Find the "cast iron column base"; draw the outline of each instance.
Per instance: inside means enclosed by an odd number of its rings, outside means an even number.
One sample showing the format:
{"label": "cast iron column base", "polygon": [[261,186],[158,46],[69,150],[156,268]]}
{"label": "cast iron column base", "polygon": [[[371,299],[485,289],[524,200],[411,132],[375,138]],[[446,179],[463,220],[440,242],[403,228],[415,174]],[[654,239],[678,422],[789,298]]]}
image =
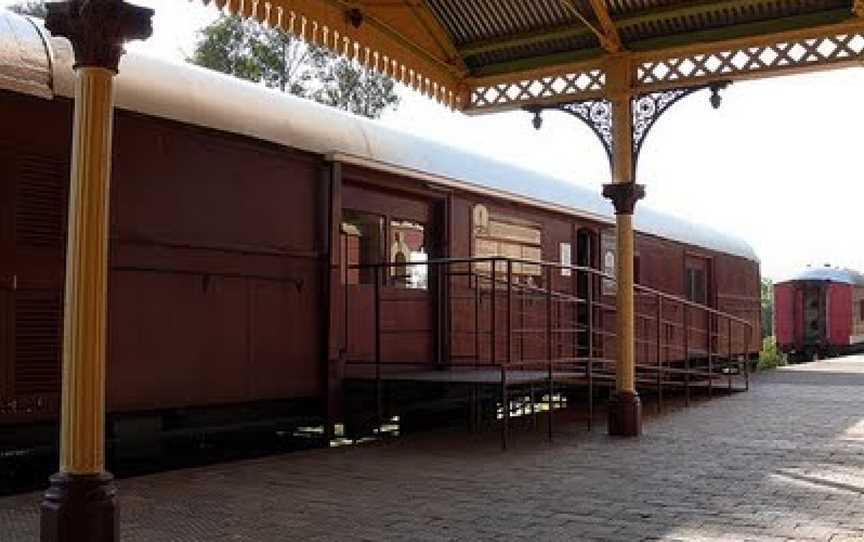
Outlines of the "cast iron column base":
{"label": "cast iron column base", "polygon": [[608,426],[609,436],[635,437],[641,435],[642,431],[642,414],[641,401],[637,393],[633,392],[619,391],[614,391],[608,402]]}
{"label": "cast iron column base", "polygon": [[116,487],[111,474],[74,475],[61,472],[50,477],[50,487],[46,490],[41,506],[41,542],[114,542],[119,541],[118,509],[115,501]]}

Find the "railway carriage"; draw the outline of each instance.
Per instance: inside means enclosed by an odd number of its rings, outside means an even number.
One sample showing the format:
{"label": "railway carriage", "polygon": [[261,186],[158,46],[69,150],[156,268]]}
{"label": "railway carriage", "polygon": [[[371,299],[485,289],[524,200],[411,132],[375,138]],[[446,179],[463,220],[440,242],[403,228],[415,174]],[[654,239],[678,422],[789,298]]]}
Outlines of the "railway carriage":
{"label": "railway carriage", "polygon": [[[108,353],[109,433],[113,438],[141,427],[165,432],[189,426],[234,424],[263,418],[339,420],[340,396],[347,363],[368,357],[377,347],[385,361],[452,367],[485,357],[494,363],[506,345],[478,339],[478,312],[459,304],[460,295],[482,299],[477,276],[493,276],[499,263],[472,261],[475,279],[450,277],[423,263],[464,258],[511,258],[510,279],[526,289],[563,289],[615,304],[611,276],[595,283],[569,265],[615,272],[614,219],[611,206],[593,190],[387,128],[370,121],[202,69],[128,53],[117,80],[111,207]],[[0,257],[0,426],[7,428],[4,441],[39,423],[50,429],[58,414],[66,212],[73,88],[72,53],[66,41],[48,38],[37,22],[0,10]],[[638,283],[759,325],[759,263],[752,249],[740,239],[642,207],[636,215]],[[574,331],[573,349],[595,348],[592,329]],[[690,324],[711,341],[721,337],[710,317]],[[736,348],[749,356],[758,351],[758,331]],[[543,340],[523,340],[522,349],[543,349]],[[506,325],[494,311],[481,326]],[[597,314],[597,325],[613,329],[613,319]],[[372,313],[389,332],[375,334]],[[523,319],[541,309],[527,301]],[[545,270],[540,261],[557,263],[554,273]]]}
{"label": "railway carriage", "polygon": [[864,275],[852,270],[835,268],[827,265],[823,267],[810,267],[774,285],[774,321],[776,341],[779,349],[790,356],[794,361],[803,361],[818,357],[830,357],[845,353],[864,350]]}

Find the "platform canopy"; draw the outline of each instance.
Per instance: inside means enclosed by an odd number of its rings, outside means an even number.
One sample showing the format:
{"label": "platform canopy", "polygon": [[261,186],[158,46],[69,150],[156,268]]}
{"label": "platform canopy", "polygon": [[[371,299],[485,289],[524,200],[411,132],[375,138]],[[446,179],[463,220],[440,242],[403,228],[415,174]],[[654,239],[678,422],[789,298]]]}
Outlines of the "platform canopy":
{"label": "platform canopy", "polygon": [[844,66],[864,61],[864,0],[359,0],[202,0],[227,11],[280,28],[363,63],[465,113],[481,113],[518,108],[526,105],[599,98],[607,94],[607,67],[609,58],[627,57],[633,93]]}

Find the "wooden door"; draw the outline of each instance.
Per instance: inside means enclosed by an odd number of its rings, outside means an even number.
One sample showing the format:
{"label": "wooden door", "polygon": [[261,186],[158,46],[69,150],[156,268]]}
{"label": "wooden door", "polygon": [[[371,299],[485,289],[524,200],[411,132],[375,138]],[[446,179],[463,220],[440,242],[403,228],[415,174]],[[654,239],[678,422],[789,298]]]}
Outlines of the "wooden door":
{"label": "wooden door", "polygon": [[[576,312],[576,321],[581,331],[577,334],[577,357],[586,357],[592,354],[599,355],[596,348],[596,343],[594,349],[589,349],[589,337],[593,334],[591,329],[603,324],[599,321],[602,312],[595,309],[589,319],[589,306],[587,302],[590,298],[595,304],[598,300],[599,294],[598,282],[587,272],[578,271],[575,283],[577,297],[585,302],[577,305]],[[578,267],[591,268],[597,268],[597,246],[596,233],[592,230],[584,228],[578,228],[575,237],[576,256],[575,263]]]}
{"label": "wooden door", "polygon": [[[343,204],[340,240],[342,276],[345,286],[347,361],[373,363],[376,359],[376,337],[379,341],[381,362],[412,365],[432,364],[436,358],[438,292],[437,275],[423,265],[414,265],[437,255],[441,245],[435,241],[443,230],[436,219],[436,202],[414,196],[378,191],[371,187],[346,183],[343,188]],[[378,285],[379,313],[376,323],[376,280]],[[385,262],[396,265],[388,267],[374,267]]]}
{"label": "wooden door", "polygon": [[[685,258],[685,298],[690,301],[699,305],[709,307],[715,306],[715,300],[712,276],[712,263],[710,258],[689,254]],[[696,308],[689,308],[688,313],[689,328],[688,345],[691,352],[706,355],[714,346],[711,336],[716,330],[717,324],[707,311]]]}
{"label": "wooden door", "polygon": [[826,335],[826,308],[825,303],[826,299],[825,290],[819,282],[812,282],[810,283],[805,283],[802,289],[803,293],[803,334],[804,344],[810,345],[821,343]]}

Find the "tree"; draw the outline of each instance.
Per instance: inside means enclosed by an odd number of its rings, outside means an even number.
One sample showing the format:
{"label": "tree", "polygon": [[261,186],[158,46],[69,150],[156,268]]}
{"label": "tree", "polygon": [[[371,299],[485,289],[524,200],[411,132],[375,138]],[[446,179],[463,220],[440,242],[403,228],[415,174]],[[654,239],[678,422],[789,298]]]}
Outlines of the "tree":
{"label": "tree", "polygon": [[43,0],[23,0],[23,1],[10,5],[9,9],[14,12],[23,15],[27,15],[42,19],[45,19],[47,15],[47,8]]}
{"label": "tree", "polygon": [[774,302],[773,287],[773,283],[770,279],[764,278],[761,283],[761,298],[762,320],[762,334],[763,338],[773,336]]}
{"label": "tree", "polygon": [[398,106],[399,98],[395,93],[393,80],[341,58],[323,48],[307,44],[278,29],[264,28],[253,22],[245,21],[236,16],[225,16],[201,30],[194,52],[188,60],[195,64],[307,98],[370,118],[377,118],[388,108]]}
{"label": "tree", "polygon": [[359,68],[350,61],[337,56],[319,47],[313,56],[318,67],[317,74],[321,86],[311,95],[316,101],[371,118],[376,118],[389,107],[396,107],[400,99],[394,92],[394,81],[367,69]]}

